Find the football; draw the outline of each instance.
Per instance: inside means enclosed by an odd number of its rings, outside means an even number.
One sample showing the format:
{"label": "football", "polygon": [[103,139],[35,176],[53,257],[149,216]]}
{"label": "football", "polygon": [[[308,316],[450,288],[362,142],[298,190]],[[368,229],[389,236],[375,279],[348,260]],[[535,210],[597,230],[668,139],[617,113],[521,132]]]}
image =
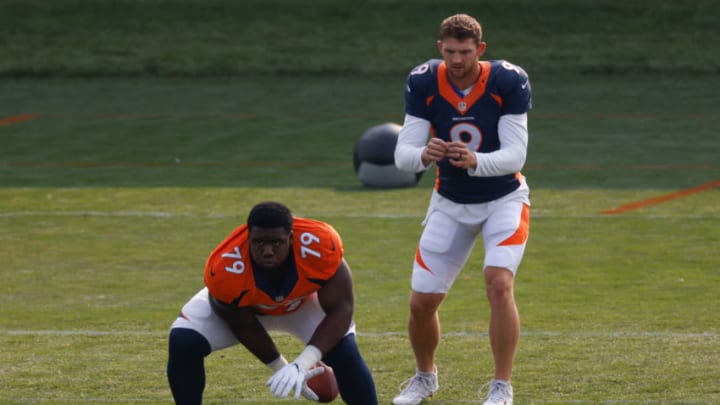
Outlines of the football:
{"label": "football", "polygon": [[307,386],[318,395],[318,402],[325,403],[332,402],[338,395],[338,388],[333,369],[321,361],[312,368],[322,367],[326,370],[324,372],[307,380]]}

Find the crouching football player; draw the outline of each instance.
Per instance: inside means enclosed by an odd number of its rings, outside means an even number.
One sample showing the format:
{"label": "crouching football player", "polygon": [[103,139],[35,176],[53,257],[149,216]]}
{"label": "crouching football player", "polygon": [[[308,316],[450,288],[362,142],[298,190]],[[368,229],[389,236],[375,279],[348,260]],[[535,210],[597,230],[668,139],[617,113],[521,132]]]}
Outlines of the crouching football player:
{"label": "crouching football player", "polygon": [[[294,217],[285,205],[274,202],[264,202],[253,207],[245,223],[234,230],[210,255],[206,263],[204,275],[205,287],[185,304],[170,331],[167,377],[176,404],[201,404],[205,383],[204,358],[212,352],[241,343],[256,357],[270,368],[273,374],[266,384],[275,397],[286,397],[293,391],[295,399],[301,396],[317,401],[317,396],[307,387],[306,380],[315,373],[311,368],[320,360],[333,368],[341,398],[348,404],[369,405],[377,404],[376,389],[369,369],[359,351],[355,339],[353,283],[349,267],[343,257],[343,245],[340,237],[331,225],[316,220]],[[268,331],[280,331],[290,333],[305,344],[304,350],[290,364],[281,354]]]}

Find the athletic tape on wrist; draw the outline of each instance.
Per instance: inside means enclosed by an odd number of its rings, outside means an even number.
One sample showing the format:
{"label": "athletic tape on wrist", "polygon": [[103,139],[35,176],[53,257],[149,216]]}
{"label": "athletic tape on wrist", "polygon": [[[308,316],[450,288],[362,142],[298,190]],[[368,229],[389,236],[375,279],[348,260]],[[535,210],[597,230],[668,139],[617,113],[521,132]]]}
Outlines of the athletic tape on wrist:
{"label": "athletic tape on wrist", "polygon": [[303,371],[307,371],[314,365],[321,360],[322,356],[321,352],[318,348],[313,345],[307,345],[303,351],[294,361],[299,367]]}

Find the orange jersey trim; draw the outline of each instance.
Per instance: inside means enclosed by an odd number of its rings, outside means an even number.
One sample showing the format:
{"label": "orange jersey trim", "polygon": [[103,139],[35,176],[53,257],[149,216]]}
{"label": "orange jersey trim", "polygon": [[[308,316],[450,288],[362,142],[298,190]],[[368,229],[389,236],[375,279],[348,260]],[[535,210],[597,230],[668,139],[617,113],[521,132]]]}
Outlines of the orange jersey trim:
{"label": "orange jersey trim", "polygon": [[343,245],[339,234],[328,224],[310,219],[295,217],[293,225],[292,249],[297,273],[297,281],[286,297],[272,297],[257,287],[250,257],[247,226],[243,225],[235,229],[210,255],[206,262],[204,280],[210,294],[219,300],[240,307],[253,307],[258,313],[270,315],[283,315],[297,310],[307,297],[321,288],[323,284],[335,274],[343,259]]}
{"label": "orange jersey trim", "polygon": [[435,176],[434,188],[436,191],[439,190],[440,186],[440,171],[436,164],[435,173],[436,171]]}
{"label": "orange jersey trim", "polygon": [[496,94],[492,93],[490,93],[490,96],[496,101],[500,108],[502,108],[503,102],[503,101],[502,97]]}
{"label": "orange jersey trim", "polygon": [[478,62],[481,70],[479,77],[470,93],[462,98],[454,90],[447,77],[447,66],[443,60],[438,67],[438,84],[439,94],[446,100],[463,116],[485,93],[487,83],[490,73],[490,63],[486,61]]}

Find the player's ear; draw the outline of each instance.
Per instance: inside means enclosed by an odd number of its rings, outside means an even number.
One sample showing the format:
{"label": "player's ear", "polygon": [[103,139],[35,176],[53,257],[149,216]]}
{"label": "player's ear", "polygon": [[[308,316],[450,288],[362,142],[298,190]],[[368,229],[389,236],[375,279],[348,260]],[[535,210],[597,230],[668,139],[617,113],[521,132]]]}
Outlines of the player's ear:
{"label": "player's ear", "polygon": [[442,54],[442,42],[443,41],[439,40],[437,42],[438,49],[441,54]]}
{"label": "player's ear", "polygon": [[484,42],[480,42],[477,49],[478,56],[480,56],[485,52],[487,44]]}

